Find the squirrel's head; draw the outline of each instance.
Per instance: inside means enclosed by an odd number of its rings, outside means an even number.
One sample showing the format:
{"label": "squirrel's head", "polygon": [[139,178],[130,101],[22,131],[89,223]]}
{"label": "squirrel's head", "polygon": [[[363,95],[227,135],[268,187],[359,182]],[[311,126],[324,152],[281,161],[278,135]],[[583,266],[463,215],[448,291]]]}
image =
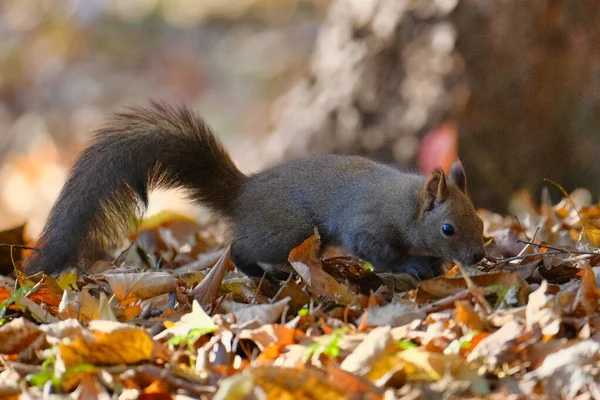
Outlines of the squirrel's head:
{"label": "squirrel's head", "polygon": [[485,255],[483,239],[483,222],[477,215],[473,206],[467,195],[466,175],[461,162],[457,159],[452,166],[449,180],[441,169],[435,169],[427,179],[422,191],[421,218],[423,238],[428,251],[437,256],[450,261],[457,260],[465,265],[471,265],[480,261]]}

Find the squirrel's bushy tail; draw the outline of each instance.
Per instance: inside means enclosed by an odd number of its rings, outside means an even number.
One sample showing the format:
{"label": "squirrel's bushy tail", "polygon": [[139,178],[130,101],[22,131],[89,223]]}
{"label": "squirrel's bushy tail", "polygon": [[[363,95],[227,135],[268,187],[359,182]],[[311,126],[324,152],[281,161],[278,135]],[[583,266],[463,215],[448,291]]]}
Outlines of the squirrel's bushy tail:
{"label": "squirrel's bushy tail", "polygon": [[232,215],[234,202],[246,178],[237,168],[222,145],[202,119],[185,107],[176,108],[155,102],[146,108],[136,108],[117,114],[105,127],[98,131],[93,142],[80,156],[72,168],[69,177],[51,211],[38,243],[40,249],[29,261],[27,271],[57,271],[75,263],[82,252],[95,252],[123,237],[131,227],[138,213],[144,211],[147,205],[149,191],[156,188],[184,188],[193,200],[206,205],[223,215]]}

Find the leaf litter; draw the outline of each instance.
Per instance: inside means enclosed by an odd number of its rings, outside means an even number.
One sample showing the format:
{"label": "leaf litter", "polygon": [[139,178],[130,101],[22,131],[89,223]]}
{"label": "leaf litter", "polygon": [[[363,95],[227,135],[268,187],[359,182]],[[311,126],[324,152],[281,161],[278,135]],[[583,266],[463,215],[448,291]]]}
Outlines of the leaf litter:
{"label": "leaf litter", "polygon": [[141,231],[113,263],[98,261],[85,273],[73,270],[58,277],[39,275],[29,277],[16,270],[12,277],[0,275],[0,398],[69,398],[334,399],[428,399],[449,398],[600,399],[600,208],[586,191],[577,190],[554,206],[544,197],[539,208],[522,192],[511,202],[515,217],[505,217],[480,209],[485,225],[488,258],[475,267],[448,264],[445,275],[419,283],[410,275],[375,273],[367,261],[354,259],[339,248],[322,248],[318,231],[289,253],[288,280],[246,277],[235,270],[220,228],[202,226],[187,217],[166,213],[143,223]]}

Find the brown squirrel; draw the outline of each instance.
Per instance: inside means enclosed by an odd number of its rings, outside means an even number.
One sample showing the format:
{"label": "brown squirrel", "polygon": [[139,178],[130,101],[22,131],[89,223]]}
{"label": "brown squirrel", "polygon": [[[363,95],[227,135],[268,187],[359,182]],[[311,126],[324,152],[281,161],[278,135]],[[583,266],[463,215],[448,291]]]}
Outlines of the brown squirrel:
{"label": "brown squirrel", "polygon": [[[222,145],[202,119],[185,107],[173,107],[153,102],[148,108],[133,108],[115,115],[111,122],[98,131],[93,142],[78,158],[50,214],[39,240],[39,251],[29,260],[28,271],[56,272],[76,263],[80,257],[103,248],[126,233],[139,210],[147,206],[149,190],[156,188],[184,188],[192,200],[203,204],[232,221],[234,236],[231,257],[238,269],[250,276],[264,275],[264,265],[285,265],[290,250],[312,235],[317,226],[323,244],[340,245],[357,257],[370,261],[376,270],[408,272],[422,279],[438,274],[442,260],[456,260],[468,265],[478,262],[485,256],[482,231],[483,225],[466,193],[466,173],[458,160],[453,164],[449,178],[438,168],[428,177],[408,173],[356,156],[316,155],[298,159],[247,177],[238,169]],[[412,249],[423,250],[432,255],[417,257],[409,256]]]}

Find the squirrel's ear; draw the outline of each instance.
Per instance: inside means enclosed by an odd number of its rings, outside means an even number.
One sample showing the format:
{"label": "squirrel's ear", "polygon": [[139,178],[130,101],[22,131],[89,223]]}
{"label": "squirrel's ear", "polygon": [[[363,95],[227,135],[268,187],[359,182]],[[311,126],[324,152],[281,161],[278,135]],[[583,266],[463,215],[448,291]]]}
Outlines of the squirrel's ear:
{"label": "squirrel's ear", "polygon": [[447,194],[446,177],[444,173],[440,168],[435,168],[427,179],[423,189],[423,210],[426,211],[432,210],[436,202],[442,201],[447,198]]}
{"label": "squirrel's ear", "polygon": [[455,162],[452,165],[450,173],[450,180],[456,184],[462,192],[466,194],[467,190],[467,186],[466,175],[464,168],[461,161],[457,158]]}

